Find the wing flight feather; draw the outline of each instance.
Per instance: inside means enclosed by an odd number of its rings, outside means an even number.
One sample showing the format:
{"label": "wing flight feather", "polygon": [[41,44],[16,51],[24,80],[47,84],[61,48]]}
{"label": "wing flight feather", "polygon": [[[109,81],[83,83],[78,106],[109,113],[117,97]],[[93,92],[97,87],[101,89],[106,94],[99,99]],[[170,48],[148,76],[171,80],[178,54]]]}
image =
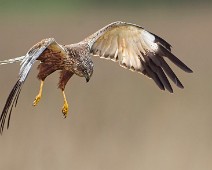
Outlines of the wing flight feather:
{"label": "wing flight feather", "polygon": [[170,93],[174,92],[172,88],[167,77],[168,76],[178,87],[183,88],[182,84],[169,66],[164,59],[164,57],[168,58],[171,61],[177,66],[183,70],[189,73],[193,71],[180,60],[171,52],[171,45],[163,39],[156,35],[152,33],[147,31],[142,27],[134,24],[118,21],[106,26],[90,36],[83,41],[87,42],[90,48],[90,52],[95,56],[99,56],[101,58],[110,59],[114,61],[118,61],[121,66],[130,70],[135,71],[142,73],[155,81],[159,88],[163,90],[167,89]]}

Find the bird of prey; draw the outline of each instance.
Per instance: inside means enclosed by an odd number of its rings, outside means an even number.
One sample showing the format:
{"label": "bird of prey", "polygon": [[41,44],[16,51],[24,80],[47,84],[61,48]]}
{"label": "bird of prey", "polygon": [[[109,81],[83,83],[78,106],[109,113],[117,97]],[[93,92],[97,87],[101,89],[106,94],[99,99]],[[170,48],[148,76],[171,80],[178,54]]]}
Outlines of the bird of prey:
{"label": "bird of prey", "polygon": [[167,58],[180,68],[186,72],[190,73],[193,71],[174,55],[171,51],[171,45],[158,36],[146,30],[142,26],[124,22],[118,21],[110,24],[102,28],[79,43],[67,45],[61,45],[56,42],[54,38],[50,38],[44,39],[30,48],[26,55],[8,60],[1,61],[0,64],[4,64],[17,62],[21,62],[21,67],[19,73],[19,77],[8,97],[0,118],[0,133],[3,132],[5,121],[8,114],[7,129],[9,126],[10,119],[13,106],[16,106],[19,96],[22,87],[32,67],[36,60],[40,61],[38,68],[39,72],[37,76],[41,83],[39,92],[32,105],[36,106],[40,100],[42,95],[42,90],[45,78],[57,70],[60,70],[60,74],[58,87],[62,92],[64,100],[64,104],[62,108],[62,112],[65,118],[68,112],[68,102],[67,102],[64,90],[67,83],[74,74],[81,77],[85,77],[86,81],[89,81],[93,73],[93,67],[92,56],[98,56],[101,58],[109,59],[115,62],[118,62],[120,66],[135,72],[141,73],[153,80],[161,90],[167,90],[172,93],[174,93],[167,76],[172,80],[174,84],[180,88],[184,88],[182,84],[165,60],[164,58]]}

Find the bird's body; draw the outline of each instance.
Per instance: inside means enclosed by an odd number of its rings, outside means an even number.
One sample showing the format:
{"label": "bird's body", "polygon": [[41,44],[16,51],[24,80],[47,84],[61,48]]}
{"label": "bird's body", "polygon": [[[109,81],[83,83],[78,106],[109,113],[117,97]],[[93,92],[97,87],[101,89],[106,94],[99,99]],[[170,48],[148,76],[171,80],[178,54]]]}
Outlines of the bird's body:
{"label": "bird's body", "polygon": [[[39,73],[38,74],[38,79],[44,81],[47,76],[58,70],[61,70],[59,84],[58,83],[59,87],[60,88],[64,90],[65,86],[61,86],[65,83],[64,81],[69,79],[73,74],[75,74],[81,77],[86,76],[86,77],[90,77],[92,75],[87,75],[93,73],[93,63],[90,56],[90,50],[87,44],[77,43],[77,44],[66,45],[59,48],[57,47],[57,45],[55,49],[53,44],[52,48],[47,49],[36,59],[40,61],[40,63],[38,66]],[[48,38],[50,39],[45,39],[38,43],[42,45],[43,44],[50,41],[54,42],[56,41],[52,38]],[[89,70],[88,74],[87,70]]]}
{"label": "bird's body", "polygon": [[18,99],[22,86],[25,81],[32,66],[36,60],[40,61],[38,68],[38,78],[41,82],[40,90],[34,101],[33,106],[37,105],[41,97],[43,85],[45,78],[57,70],[60,70],[60,74],[58,86],[63,91],[64,103],[62,111],[66,118],[68,111],[68,102],[67,102],[64,90],[67,83],[71,77],[75,74],[81,77],[85,77],[86,81],[88,82],[93,73],[93,67],[92,56],[97,56],[117,62],[124,68],[141,73],[154,80],[158,87],[163,90],[167,89],[169,92],[173,92],[172,88],[166,76],[167,75],[178,87],[183,88],[182,84],[164,59],[166,57],[183,70],[187,72],[193,72],[184,63],[171,53],[171,45],[161,38],[156,35],[145,30],[141,27],[137,25],[119,21],[117,22],[111,23],[85,39],[79,43],[67,45],[61,45],[56,42],[54,38],[47,38],[36,44],[28,51],[26,55],[12,59],[1,61],[0,64],[5,64],[17,62],[21,62],[21,66],[19,74],[19,78],[9,95],[0,118],[0,132],[2,133],[8,112],[9,112],[8,123],[8,127],[13,106],[17,104]]}

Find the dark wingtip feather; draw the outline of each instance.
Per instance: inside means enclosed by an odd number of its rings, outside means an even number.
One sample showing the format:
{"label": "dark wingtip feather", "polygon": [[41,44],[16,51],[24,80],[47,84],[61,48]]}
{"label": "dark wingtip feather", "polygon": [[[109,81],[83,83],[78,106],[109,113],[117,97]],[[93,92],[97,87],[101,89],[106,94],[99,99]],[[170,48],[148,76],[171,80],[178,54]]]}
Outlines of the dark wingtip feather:
{"label": "dark wingtip feather", "polygon": [[176,86],[182,89],[184,89],[184,87],[182,83],[180,82],[178,78],[176,78],[174,82]]}
{"label": "dark wingtip feather", "polygon": [[162,56],[164,56],[168,58],[176,65],[184,71],[190,73],[194,72],[193,71],[179,59],[173,54],[162,45],[160,44],[157,45],[159,46],[158,53]]}
{"label": "dark wingtip feather", "polygon": [[170,44],[160,37],[153,33],[150,34],[153,34],[155,37],[155,43],[159,43],[160,44],[170,51],[171,51],[171,47],[172,47]]}
{"label": "dark wingtip feather", "polygon": [[18,80],[11,91],[8,97],[5,105],[3,109],[2,113],[0,117],[0,134],[2,134],[4,129],[5,121],[7,117],[9,111],[9,115],[7,124],[7,128],[9,128],[9,124],[11,116],[12,110],[15,103],[15,107],[16,106],[21,89],[22,84],[23,83]]}
{"label": "dark wingtip feather", "polygon": [[145,64],[145,62],[140,59],[141,62],[144,68],[144,71],[143,69],[142,73],[152,79],[153,79],[153,80],[156,84],[161,90],[165,90],[165,88],[161,81],[160,80],[156,73],[153,72],[149,66]]}
{"label": "dark wingtip feather", "polygon": [[182,88],[183,90],[184,87],[178,78],[166,62],[161,56],[155,55],[157,56],[153,56],[152,58],[154,62],[155,61],[157,64],[158,62],[160,67],[161,66],[170,79],[174,82],[174,84],[180,88]]}
{"label": "dark wingtip feather", "polygon": [[[146,61],[142,63],[142,64],[147,72],[151,72],[153,73],[149,76],[156,82],[157,85],[161,85],[158,87],[164,87],[161,89],[165,90],[166,89],[171,93],[173,93],[173,90],[170,83],[165,74],[160,65],[160,60],[156,60],[155,56],[156,57],[154,53],[149,52],[145,54],[142,54],[145,60]],[[156,78],[157,81],[155,81],[155,76]],[[159,84],[157,83],[160,82]],[[154,59],[155,57],[155,60]]]}
{"label": "dark wingtip feather", "polygon": [[192,72],[194,71],[189,68],[187,68],[186,72],[189,73],[194,73]]}

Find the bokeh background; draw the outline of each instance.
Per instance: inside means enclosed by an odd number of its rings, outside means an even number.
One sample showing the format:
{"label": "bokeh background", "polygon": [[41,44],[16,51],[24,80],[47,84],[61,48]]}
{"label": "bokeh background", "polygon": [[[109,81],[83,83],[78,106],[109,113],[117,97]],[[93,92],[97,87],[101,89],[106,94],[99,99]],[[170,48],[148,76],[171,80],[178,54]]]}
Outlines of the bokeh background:
{"label": "bokeh background", "polygon": [[[212,164],[212,70],[211,41],[212,19],[212,5],[209,1],[159,0],[155,1],[133,0],[129,1],[113,0],[101,1],[93,0],[81,1],[75,0],[45,1],[41,0],[33,1],[22,0],[14,1],[0,0],[0,60],[11,58],[25,54],[31,46],[44,38],[53,37],[61,44],[67,44],[77,42],[109,23],[118,20],[135,23],[162,37],[172,44],[174,53],[194,70],[194,74],[187,74],[180,70],[170,63],[174,70],[185,86],[184,90],[174,87],[175,94],[160,91],[154,82],[143,76],[126,70],[120,67],[115,63],[97,58],[93,58],[95,65],[95,72],[89,83],[85,83],[85,79],[74,76],[66,87],[66,92],[70,107],[70,113],[67,119],[62,118],[61,108],[63,104],[62,93],[57,89],[58,73],[55,73],[47,78],[45,83],[43,97],[38,106],[34,108],[32,103],[38,91],[40,82],[36,78],[37,73],[36,66],[34,66],[22,90],[18,105],[13,111],[10,129],[5,131],[0,138],[0,170],[66,170],[70,169],[79,170],[196,170],[212,170]],[[2,109],[9,93],[18,78],[19,64],[1,65],[0,72],[0,108]]]}

